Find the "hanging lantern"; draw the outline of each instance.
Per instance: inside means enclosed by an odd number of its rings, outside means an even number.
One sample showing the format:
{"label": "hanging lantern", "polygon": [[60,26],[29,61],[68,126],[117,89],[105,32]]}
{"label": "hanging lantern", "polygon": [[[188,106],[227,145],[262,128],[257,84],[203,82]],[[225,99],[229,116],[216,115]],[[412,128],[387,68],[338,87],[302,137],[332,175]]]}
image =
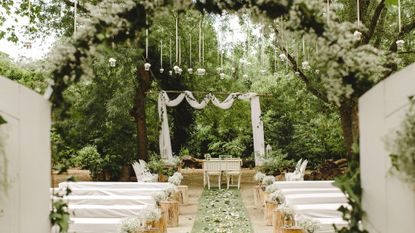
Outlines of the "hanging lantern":
{"label": "hanging lantern", "polygon": [[197,70],[197,74],[200,76],[204,76],[206,72],[207,71],[203,68],[198,68]]}
{"label": "hanging lantern", "polygon": [[110,57],[108,61],[110,66],[111,67],[115,67],[116,65],[117,60],[116,59],[111,57],[111,59]]}
{"label": "hanging lantern", "polygon": [[145,71],[149,71],[151,66],[151,64],[147,62],[147,63],[144,64]]}
{"label": "hanging lantern", "polygon": [[176,75],[177,74],[181,74],[183,70],[178,66],[176,64],[173,68],[173,69]]}
{"label": "hanging lantern", "polygon": [[398,49],[402,49],[405,43],[405,41],[403,40],[397,40],[396,43]]}
{"label": "hanging lantern", "polygon": [[285,61],[287,57],[286,56],[284,53],[281,53],[279,56],[279,57],[281,61]]}
{"label": "hanging lantern", "polygon": [[225,77],[225,75],[222,71],[219,75],[220,79],[222,79],[222,81]]}
{"label": "hanging lantern", "polygon": [[308,70],[312,67],[310,66],[308,61],[303,61],[302,63],[302,67],[304,70]]}
{"label": "hanging lantern", "polygon": [[169,75],[172,76],[173,75],[173,71],[171,70],[169,70]]}
{"label": "hanging lantern", "polygon": [[297,71],[295,73],[295,75],[299,76],[297,75],[301,74]]}
{"label": "hanging lantern", "polygon": [[362,33],[360,31],[356,30],[354,33],[354,37],[358,40],[361,40]]}
{"label": "hanging lantern", "polygon": [[164,68],[160,68],[160,73],[163,73],[164,72]]}
{"label": "hanging lantern", "polygon": [[249,78],[248,77],[247,73],[246,75],[245,73],[242,77],[245,79]]}
{"label": "hanging lantern", "polygon": [[189,74],[192,74],[193,73],[193,69],[192,68],[188,68],[187,70]]}
{"label": "hanging lantern", "polygon": [[263,75],[264,75],[268,72],[264,69],[263,69],[259,72]]}
{"label": "hanging lantern", "polygon": [[236,68],[234,67],[233,68],[232,66],[231,71],[233,75],[236,71]]}
{"label": "hanging lantern", "polygon": [[320,72],[319,68],[318,70],[317,68],[315,71],[316,74],[319,74]]}

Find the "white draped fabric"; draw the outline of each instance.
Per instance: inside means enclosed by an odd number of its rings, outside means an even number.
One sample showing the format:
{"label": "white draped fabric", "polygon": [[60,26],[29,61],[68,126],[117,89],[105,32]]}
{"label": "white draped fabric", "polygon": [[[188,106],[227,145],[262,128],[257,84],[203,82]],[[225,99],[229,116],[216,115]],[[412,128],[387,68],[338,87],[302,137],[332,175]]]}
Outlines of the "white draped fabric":
{"label": "white draped fabric", "polygon": [[256,165],[261,165],[263,161],[263,156],[265,152],[264,137],[263,124],[261,118],[261,113],[259,97],[256,93],[248,93],[244,94],[236,93],[232,93],[222,102],[209,92],[200,103],[199,103],[190,91],[184,91],[175,98],[176,99],[170,100],[170,99],[165,91],[160,91],[158,99],[158,106],[159,118],[161,122],[161,126],[159,142],[160,152],[162,158],[168,160],[172,158],[172,151],[170,135],[169,131],[167,110],[166,106],[173,107],[178,106],[185,98],[189,105],[196,109],[204,109],[210,101],[217,107],[225,110],[231,107],[236,99],[251,101],[251,117],[253,134],[255,157]]}

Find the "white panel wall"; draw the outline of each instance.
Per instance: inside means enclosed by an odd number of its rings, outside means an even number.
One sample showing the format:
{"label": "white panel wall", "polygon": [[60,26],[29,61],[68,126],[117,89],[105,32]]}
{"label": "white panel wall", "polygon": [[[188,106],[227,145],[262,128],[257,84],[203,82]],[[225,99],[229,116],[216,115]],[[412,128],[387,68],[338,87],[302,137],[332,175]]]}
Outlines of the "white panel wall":
{"label": "white panel wall", "polygon": [[408,97],[415,94],[415,64],[414,64],[395,74],[378,84],[359,99],[360,136],[361,168],[361,175],[363,190],[363,207],[367,214],[365,223],[370,233],[415,233],[415,186],[411,186],[403,182],[396,177],[390,174],[391,162],[390,164],[389,153],[385,144],[387,140],[390,140],[391,136],[400,126],[408,109]]}
{"label": "white panel wall", "polygon": [[[9,186],[8,194],[0,193],[0,233],[43,233],[50,232],[50,226],[48,217],[49,213],[50,200],[49,196],[50,180],[50,127],[51,123],[50,114],[50,103],[38,94],[6,78],[0,77],[0,114],[8,123],[0,127],[0,135],[2,135],[5,146],[5,155],[7,159],[7,163]],[[0,160],[4,168],[4,161]]]}

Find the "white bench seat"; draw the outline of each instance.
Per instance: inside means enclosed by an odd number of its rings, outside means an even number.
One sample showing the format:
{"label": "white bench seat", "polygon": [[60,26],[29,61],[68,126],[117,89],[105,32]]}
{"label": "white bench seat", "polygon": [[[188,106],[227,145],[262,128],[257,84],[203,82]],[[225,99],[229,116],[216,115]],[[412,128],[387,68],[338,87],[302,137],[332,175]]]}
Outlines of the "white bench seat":
{"label": "white bench seat", "polygon": [[111,196],[109,195],[122,196],[151,196],[155,193],[159,192],[163,190],[163,188],[128,188],[118,189],[112,188],[108,189],[100,188],[102,189],[92,188],[71,188],[71,192],[72,191],[70,195],[85,195],[89,196],[100,195],[104,195]]}
{"label": "white bench seat", "polygon": [[275,181],[274,183],[279,189],[290,188],[333,188],[335,187],[333,184],[334,181],[332,180],[328,181]]}
{"label": "white bench seat", "polygon": [[341,203],[339,204],[347,203],[347,199],[343,193],[312,193],[310,194],[293,194],[285,195],[285,199],[286,203],[290,205],[311,204],[332,204]]}
{"label": "white bench seat", "polygon": [[341,218],[314,218],[314,220],[316,220],[320,222],[320,228],[314,233],[335,233],[334,229],[333,224],[340,228],[348,225],[346,221],[345,221]]}
{"label": "white bench seat", "polygon": [[331,188],[287,188],[279,189],[280,192],[285,195],[294,194],[300,194],[323,193],[342,193],[342,191],[338,188],[334,188],[335,187]]}
{"label": "white bench seat", "polygon": [[71,220],[68,233],[119,233],[120,231],[121,221],[122,223],[123,218],[79,218],[73,217],[75,218],[71,218]]}
{"label": "white bench seat", "polygon": [[59,183],[59,188],[65,188],[67,187],[77,189],[82,188],[86,188],[90,189],[94,188],[99,189],[121,189],[125,188],[129,189],[142,188],[165,188],[169,186],[170,185],[169,183],[157,182],[94,182],[90,181],[92,182],[63,182]]}
{"label": "white bench seat", "polygon": [[122,218],[131,216],[135,216],[139,215],[140,210],[146,208],[146,205],[69,205],[68,207],[69,211],[73,217],[84,218]]}
{"label": "white bench seat", "polygon": [[345,204],[336,203],[334,204],[308,204],[296,205],[292,205],[292,207],[295,213],[300,215],[303,216],[311,218],[340,218],[342,217],[342,213],[338,210],[342,205],[347,206],[349,206]]}
{"label": "white bench seat", "polygon": [[154,198],[151,196],[143,196],[145,195],[137,196],[125,196],[113,195],[109,196],[99,195],[81,195],[83,196],[75,195],[70,195],[64,197],[65,202],[71,205],[82,205],[86,204],[97,205],[156,205]]}

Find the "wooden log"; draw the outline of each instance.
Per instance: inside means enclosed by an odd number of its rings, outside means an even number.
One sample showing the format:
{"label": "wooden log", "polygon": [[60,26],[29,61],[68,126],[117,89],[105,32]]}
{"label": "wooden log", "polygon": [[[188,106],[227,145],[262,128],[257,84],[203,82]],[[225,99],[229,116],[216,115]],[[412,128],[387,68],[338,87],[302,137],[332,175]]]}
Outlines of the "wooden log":
{"label": "wooden log", "polygon": [[272,212],[272,219],[273,233],[281,233],[281,229],[283,226],[284,219],[284,215],[281,211],[274,209]]}
{"label": "wooden log", "polygon": [[281,229],[281,233],[305,233],[305,232],[302,228],[296,227],[289,227],[291,228],[282,227]]}
{"label": "wooden log", "polygon": [[155,228],[150,228],[152,229],[146,229],[140,230],[137,232],[142,233],[159,233],[159,229]]}
{"label": "wooden log", "polygon": [[266,202],[268,199],[268,195],[269,197],[270,193],[264,191],[263,194],[262,206],[265,207]]}
{"label": "wooden log", "polygon": [[175,200],[169,200],[167,201],[162,201],[160,202],[160,206],[163,212],[164,221],[165,221],[167,226],[170,227],[178,226],[179,220],[179,203]]}
{"label": "wooden log", "polygon": [[278,204],[278,203],[274,201],[272,202],[270,201],[266,201],[265,204],[265,210],[264,215],[265,221],[267,226],[271,226],[272,224],[272,222],[273,210],[277,208]]}
{"label": "wooden log", "polygon": [[154,228],[158,229],[158,233],[167,233],[167,222],[164,220],[166,220],[164,216],[164,211],[162,211],[162,214],[160,220],[155,222],[153,226]]}
{"label": "wooden log", "polygon": [[181,201],[180,203],[185,205],[189,204],[189,200],[188,187],[187,185],[179,185],[178,188],[181,193]]}
{"label": "wooden log", "polygon": [[256,208],[261,207],[261,196],[260,198],[261,187],[260,185],[256,185],[253,191],[254,193],[254,204]]}

